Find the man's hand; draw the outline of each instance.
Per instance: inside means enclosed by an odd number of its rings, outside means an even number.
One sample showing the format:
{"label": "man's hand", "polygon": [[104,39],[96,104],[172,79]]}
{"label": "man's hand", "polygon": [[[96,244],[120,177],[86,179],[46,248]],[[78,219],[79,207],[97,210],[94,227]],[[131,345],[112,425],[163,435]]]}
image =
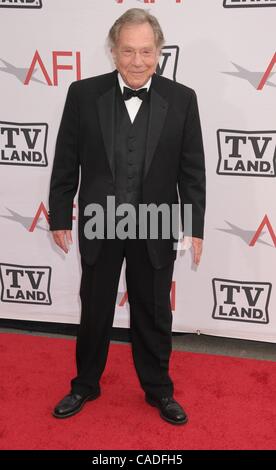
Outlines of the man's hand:
{"label": "man's hand", "polygon": [[199,265],[201,257],[203,246],[203,241],[201,238],[193,237],[189,237],[185,236],[181,241],[183,250],[186,250],[192,247],[193,253],[193,262],[197,265]]}
{"label": "man's hand", "polygon": [[203,241],[201,238],[193,237],[192,238],[193,256],[193,260],[196,265],[199,265],[201,257],[203,246]]}
{"label": "man's hand", "polygon": [[69,245],[73,244],[71,230],[55,230],[57,231],[52,231],[54,242],[66,253],[68,253],[69,249]]}

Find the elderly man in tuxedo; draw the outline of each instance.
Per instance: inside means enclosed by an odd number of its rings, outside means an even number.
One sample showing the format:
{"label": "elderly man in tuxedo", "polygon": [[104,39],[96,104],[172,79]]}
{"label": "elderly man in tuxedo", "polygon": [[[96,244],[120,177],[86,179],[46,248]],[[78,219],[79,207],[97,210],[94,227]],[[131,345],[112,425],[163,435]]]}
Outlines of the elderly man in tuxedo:
{"label": "elderly man in tuxedo", "polygon": [[[139,236],[140,221],[136,219],[136,237],[108,236],[107,224],[111,221],[106,216],[104,236],[90,236],[85,229],[90,205],[96,204],[103,208],[103,213],[107,214],[107,198],[113,196],[116,209],[123,204],[131,205],[136,211],[141,204],[171,207],[179,202],[182,228],[184,221],[184,205],[189,204],[192,208],[192,228],[191,237],[194,262],[199,263],[202,250],[205,204],[205,172],[203,143],[196,95],[193,89],[155,74],[164,40],[158,20],[144,9],[133,8],[125,12],[114,24],[109,32],[109,43],[115,66],[114,72],[74,82],[70,85],[59,129],[50,186],[49,205],[50,230],[56,243],[66,254],[71,243],[72,215],[73,199],[79,186],[79,212],[78,229],[82,271],[80,290],[81,316],[76,348],[77,375],[72,379],[70,392],[56,406],[52,414],[57,418],[67,418],[79,412],[87,401],[100,397],[100,379],[106,365],[122,262],[126,260],[126,278],[130,315],[130,326],[133,360],[146,402],[158,409],[161,417],[173,425],[187,423],[187,416],[183,408],[174,398],[174,385],[169,373],[169,361],[172,348],[172,315],[170,301],[170,292],[176,252],[174,235],[166,238],[159,232],[153,239],[147,231],[145,236]],[[121,219],[116,211],[115,223],[119,224]],[[123,406],[125,397],[121,397]]]}

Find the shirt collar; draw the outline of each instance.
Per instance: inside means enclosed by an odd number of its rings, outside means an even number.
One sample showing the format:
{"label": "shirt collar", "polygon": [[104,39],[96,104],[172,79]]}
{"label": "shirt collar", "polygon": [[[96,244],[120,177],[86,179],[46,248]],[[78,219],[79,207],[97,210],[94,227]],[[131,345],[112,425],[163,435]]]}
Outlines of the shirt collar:
{"label": "shirt collar", "polygon": [[[123,90],[125,86],[126,87],[130,88],[125,82],[122,77],[120,73],[118,71],[118,79],[121,91],[123,94]],[[152,78],[151,76],[150,78],[143,87],[138,88],[138,89],[143,88],[147,88],[147,92],[149,89],[151,84]]]}

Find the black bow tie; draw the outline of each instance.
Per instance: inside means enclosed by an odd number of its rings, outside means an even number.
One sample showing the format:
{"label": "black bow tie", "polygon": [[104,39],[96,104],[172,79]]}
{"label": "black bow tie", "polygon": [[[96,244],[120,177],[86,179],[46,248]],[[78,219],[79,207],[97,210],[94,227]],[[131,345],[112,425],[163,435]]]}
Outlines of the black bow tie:
{"label": "black bow tie", "polygon": [[142,101],[146,99],[147,95],[147,88],[142,88],[138,90],[134,90],[130,88],[126,87],[124,87],[123,96],[123,98],[125,101],[130,99],[133,97],[137,97],[141,99]]}

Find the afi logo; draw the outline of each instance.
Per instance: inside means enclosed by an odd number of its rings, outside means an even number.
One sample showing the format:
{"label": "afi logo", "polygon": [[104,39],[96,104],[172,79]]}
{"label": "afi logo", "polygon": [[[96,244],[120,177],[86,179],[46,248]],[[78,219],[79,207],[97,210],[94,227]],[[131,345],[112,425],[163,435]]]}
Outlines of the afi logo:
{"label": "afi logo", "polygon": [[254,246],[259,238],[262,236],[262,231],[265,227],[267,228],[276,249],[276,235],[271,224],[267,215],[265,215],[255,234],[254,235],[249,244],[249,246]]}
{"label": "afi logo", "polygon": [[0,8],[42,8],[42,0],[0,0]]}
{"label": "afi logo", "polygon": [[[29,232],[33,232],[40,221],[41,217],[41,215],[43,215],[46,221],[49,223],[49,212],[47,212],[47,210],[43,202],[41,202],[30,225],[28,229]],[[76,218],[73,214],[72,216],[72,220],[76,220]],[[73,202],[73,208],[77,207],[76,206],[75,202],[74,204]]]}
{"label": "afi logo", "polygon": [[[52,69],[48,71],[38,51],[36,51],[34,55],[30,66],[27,73],[24,83],[26,85],[28,85],[33,75],[37,70],[38,67],[41,71],[47,84],[50,86],[58,86],[58,79],[59,71],[64,70],[74,70],[76,80],[81,80],[81,59],[80,52],[64,51],[52,51]],[[72,58],[70,64],[60,64],[58,60],[62,57],[68,57]]]}
{"label": "afi logo", "polygon": [[16,123],[0,121],[0,164],[28,166],[35,166],[44,167],[48,165],[46,150],[48,129],[48,123]]}
{"label": "afi logo", "polygon": [[222,175],[255,176],[276,177],[276,131],[247,131],[220,129],[217,132],[219,160],[217,168],[217,174]]}
{"label": "afi logo", "polygon": [[251,282],[221,279],[215,279],[212,280],[213,286],[214,302],[214,307],[212,317],[215,319],[237,321],[253,323],[265,324],[269,323],[268,311],[268,307],[272,286],[270,282]]}
{"label": "afi logo", "polygon": [[[265,215],[257,229],[252,230],[235,224],[229,221],[225,220],[228,227],[226,228],[218,228],[217,230],[233,236],[237,237],[244,243],[248,246],[253,246],[257,243],[260,245],[272,247],[276,247],[276,233],[273,229],[272,225],[267,215]],[[264,237],[270,237],[274,245],[264,239]]]}
{"label": "afi logo", "polygon": [[225,74],[233,76],[237,78],[243,79],[249,82],[253,87],[259,91],[263,89],[264,85],[275,87],[275,84],[268,79],[276,73],[271,71],[276,63],[276,54],[275,52],[269,63],[265,72],[253,71],[246,69],[238,64],[232,63],[237,70],[238,71],[232,72],[222,72]]}
{"label": "afi logo", "polygon": [[[11,215],[7,216],[2,215],[1,217],[3,217],[15,222],[22,225],[26,230],[33,233],[36,228],[46,230],[41,224],[42,219],[46,220],[47,226],[47,230],[48,232],[49,218],[49,214],[44,203],[41,201],[35,213],[36,214],[28,215],[17,212],[13,209],[7,208]],[[76,216],[72,215],[72,221],[76,220]],[[75,208],[77,204],[73,203],[73,207]]]}
{"label": "afi logo", "polygon": [[1,299],[2,302],[37,304],[42,304],[51,305],[50,289],[51,267],[47,266],[25,266],[12,264],[0,263],[0,278],[2,286]]}

